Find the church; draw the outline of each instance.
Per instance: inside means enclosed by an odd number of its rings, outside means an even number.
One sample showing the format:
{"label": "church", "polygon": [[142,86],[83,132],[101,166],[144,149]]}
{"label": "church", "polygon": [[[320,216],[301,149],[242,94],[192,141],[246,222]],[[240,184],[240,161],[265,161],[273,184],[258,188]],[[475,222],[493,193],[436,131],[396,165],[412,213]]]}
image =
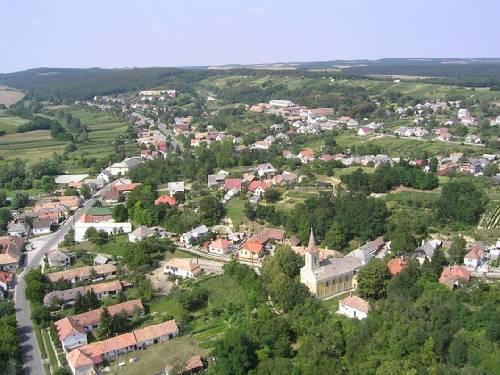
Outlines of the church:
{"label": "church", "polygon": [[334,296],[343,292],[352,290],[356,288],[356,271],[363,266],[362,262],[358,259],[350,256],[320,260],[319,251],[317,247],[312,228],[311,231],[308,245],[305,251],[305,265],[301,269],[300,273],[301,283],[307,286],[311,293],[318,298],[322,299]]}

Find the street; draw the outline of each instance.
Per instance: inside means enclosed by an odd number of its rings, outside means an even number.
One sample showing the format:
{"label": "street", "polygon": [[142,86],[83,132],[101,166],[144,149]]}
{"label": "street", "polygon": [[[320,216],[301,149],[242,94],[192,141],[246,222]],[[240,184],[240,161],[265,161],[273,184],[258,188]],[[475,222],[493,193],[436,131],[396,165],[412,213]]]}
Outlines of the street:
{"label": "street", "polygon": [[96,197],[100,195],[112,186],[106,185],[90,199],[69,218],[66,221],[57,231],[43,238],[43,241],[37,241],[41,245],[37,245],[35,249],[26,253],[25,266],[24,270],[17,276],[17,283],[14,290],[14,298],[18,328],[19,343],[21,350],[23,367],[26,375],[46,375],[44,369],[40,349],[32,326],[30,305],[25,296],[25,291],[26,285],[24,279],[25,274],[40,263],[46,252],[56,247],[77,220],[92,207],[96,201]]}

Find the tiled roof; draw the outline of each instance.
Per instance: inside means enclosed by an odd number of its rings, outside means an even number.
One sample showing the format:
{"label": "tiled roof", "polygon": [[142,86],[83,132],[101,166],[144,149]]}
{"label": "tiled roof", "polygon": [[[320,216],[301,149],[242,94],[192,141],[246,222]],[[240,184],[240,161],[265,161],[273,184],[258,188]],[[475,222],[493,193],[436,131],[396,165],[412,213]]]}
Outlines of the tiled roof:
{"label": "tiled roof", "polygon": [[170,205],[171,206],[175,206],[177,202],[175,197],[172,197],[168,195],[163,195],[161,196],[154,201],[155,205],[166,204]]}
{"label": "tiled roof", "polygon": [[54,323],[56,327],[57,333],[60,341],[64,340],[68,337],[72,335],[85,333],[83,326],[78,323],[73,321],[70,317],[66,317],[59,320]]}
{"label": "tiled roof", "polygon": [[133,332],[135,336],[138,343],[143,342],[148,340],[152,340],[158,337],[170,334],[174,334],[178,332],[178,327],[175,320],[171,320],[158,324],[149,326],[136,330]]}
{"label": "tiled roof", "polygon": [[220,238],[211,242],[210,246],[214,248],[224,250],[228,249],[232,242],[222,238]]}
{"label": "tiled roof", "polygon": [[399,258],[394,258],[389,261],[387,265],[390,272],[393,276],[398,274],[407,266],[407,262],[401,257],[397,257]]}
{"label": "tiled roof", "polygon": [[370,307],[368,301],[365,300],[357,296],[351,295],[339,301],[341,302],[339,303],[349,307],[350,307],[368,314]]}
{"label": "tiled roof", "polygon": [[243,244],[242,248],[253,253],[257,253],[256,254],[260,253],[263,249],[263,247],[261,243],[253,241],[248,241]]}
{"label": "tiled roof", "polygon": [[94,364],[93,360],[86,354],[78,348],[77,348],[66,354],[66,358],[73,368],[80,368],[85,366],[89,366]]}
{"label": "tiled roof", "polygon": [[196,272],[200,267],[199,265],[194,263],[189,260],[178,258],[171,258],[166,264],[166,266],[180,269],[191,272]]}
{"label": "tiled roof", "polygon": [[[144,310],[141,300],[132,300],[117,304],[112,305],[107,308],[109,313],[112,317],[116,315],[124,312],[127,316],[131,316],[136,310]],[[70,316],[70,320],[74,323],[81,326],[89,326],[97,324],[100,322],[103,308],[100,308],[72,316]]]}
{"label": "tiled roof", "polygon": [[229,179],[225,179],[224,182],[224,187],[229,190],[232,189],[241,189],[242,184],[241,179],[236,178],[233,178]]}
{"label": "tiled roof", "polygon": [[452,287],[458,281],[466,282],[470,280],[471,274],[468,270],[463,267],[454,265],[456,266],[449,266],[444,268],[440,277],[439,282],[448,286]]}
{"label": "tiled roof", "polygon": [[116,272],[116,266],[111,264],[105,264],[103,265],[91,266],[87,266],[65,270],[48,274],[47,277],[50,282],[55,282],[61,279],[66,280],[70,280],[76,277],[81,278],[89,278],[93,268],[98,275],[111,273]]}

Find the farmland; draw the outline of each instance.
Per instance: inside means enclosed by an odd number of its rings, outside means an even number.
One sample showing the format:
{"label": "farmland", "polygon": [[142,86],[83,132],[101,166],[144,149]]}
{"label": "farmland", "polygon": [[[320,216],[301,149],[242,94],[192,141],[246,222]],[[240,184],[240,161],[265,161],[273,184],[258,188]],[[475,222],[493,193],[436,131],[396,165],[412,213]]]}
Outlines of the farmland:
{"label": "farmland", "polygon": [[8,106],[14,104],[20,100],[24,97],[24,93],[21,91],[4,86],[0,86],[0,104],[2,104]]}

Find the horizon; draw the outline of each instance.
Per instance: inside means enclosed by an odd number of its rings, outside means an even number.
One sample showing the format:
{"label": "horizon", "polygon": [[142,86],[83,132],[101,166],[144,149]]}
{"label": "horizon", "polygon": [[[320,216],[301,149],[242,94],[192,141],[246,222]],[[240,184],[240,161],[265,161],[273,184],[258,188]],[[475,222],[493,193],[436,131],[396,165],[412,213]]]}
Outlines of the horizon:
{"label": "horizon", "polygon": [[[120,2],[115,0],[103,3],[93,0],[83,3],[69,3],[57,0],[49,4],[30,1],[19,3],[10,2],[4,5],[5,21],[0,24],[0,35],[10,35],[1,42],[8,54],[0,63],[0,72],[7,73],[42,67],[123,69],[129,67],[199,67],[212,66],[274,64],[296,62],[375,60],[403,56],[419,56],[423,59],[448,58],[466,59],[481,56],[500,56],[495,16],[500,12],[500,4],[482,0],[472,3],[465,0],[421,1],[418,8],[392,0],[377,4],[367,0],[339,1],[334,4],[324,1],[315,1],[304,10],[304,2],[292,0],[284,7],[277,1],[256,1],[251,4],[237,4],[223,0],[174,2],[157,0]],[[407,19],[415,19],[415,14],[420,17],[411,25]]]}

